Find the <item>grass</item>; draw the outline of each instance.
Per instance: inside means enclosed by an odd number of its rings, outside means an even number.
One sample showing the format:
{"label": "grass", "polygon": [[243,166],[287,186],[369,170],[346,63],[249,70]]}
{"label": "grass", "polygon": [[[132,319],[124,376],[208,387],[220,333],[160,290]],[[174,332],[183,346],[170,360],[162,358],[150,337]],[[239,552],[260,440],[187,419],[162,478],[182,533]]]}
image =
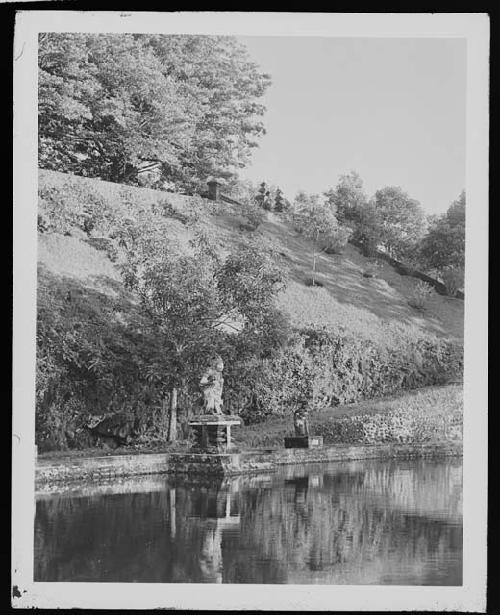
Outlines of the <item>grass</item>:
{"label": "grass", "polygon": [[[339,418],[383,414],[387,414],[400,410],[427,415],[438,415],[446,417],[463,412],[462,385],[450,385],[441,387],[430,387],[409,392],[404,395],[391,397],[378,400],[369,400],[359,403],[327,408],[310,416],[311,432],[320,434],[325,433],[324,443],[329,445],[328,428],[331,423]],[[291,413],[290,416],[270,418],[263,423],[247,426],[235,431],[234,439],[242,448],[262,448],[283,446],[284,437],[293,435],[293,426]]]}
{"label": "grass", "polygon": [[155,453],[182,452],[187,450],[189,446],[187,442],[180,441],[175,443],[171,443],[153,444],[149,446],[143,445],[136,445],[120,446],[116,448],[112,448],[108,446],[90,448],[50,451],[37,454],[39,459],[49,461],[53,460],[74,459],[90,457],[99,457],[119,455],[136,455],[146,453]]}
{"label": "grass", "polygon": [[[434,294],[428,301],[425,312],[419,313],[408,305],[418,281],[408,276],[401,276],[386,261],[376,261],[375,277],[369,278],[363,277],[363,271],[374,270],[373,259],[365,258],[353,245],[347,245],[342,255],[321,255],[317,262],[317,283],[314,287],[305,285],[312,272],[311,246],[308,240],[296,233],[283,215],[269,212],[257,231],[243,231],[241,226],[245,221],[237,207],[226,203],[217,204],[205,200],[200,203],[207,214],[207,225],[217,238],[222,253],[249,237],[259,237],[278,252],[288,273],[288,286],[278,299],[278,306],[289,314],[294,324],[301,325],[325,325],[363,335],[368,339],[391,340],[405,331],[430,334],[442,337],[463,338],[463,301]],[[178,220],[174,211],[181,212],[189,210],[194,201],[188,196],[143,188],[127,186],[50,171],[41,170],[39,174],[39,190],[43,193],[57,188],[60,194],[96,194],[112,211],[132,215],[135,209],[145,211],[149,208],[161,207],[166,201],[172,206],[172,216],[165,230],[166,238],[185,250],[193,229]],[[66,275],[82,276],[82,261],[87,262],[88,278],[94,275],[93,266],[97,270],[104,267],[103,261],[93,263],[89,252],[95,249],[85,245],[85,258],[68,258],[68,250],[63,240],[50,239],[41,251],[41,257],[49,267],[63,267]],[[83,239],[73,237],[72,247],[85,243]],[[107,270],[111,271],[114,266],[108,258]],[[105,258],[105,252],[100,252],[99,256]]]}

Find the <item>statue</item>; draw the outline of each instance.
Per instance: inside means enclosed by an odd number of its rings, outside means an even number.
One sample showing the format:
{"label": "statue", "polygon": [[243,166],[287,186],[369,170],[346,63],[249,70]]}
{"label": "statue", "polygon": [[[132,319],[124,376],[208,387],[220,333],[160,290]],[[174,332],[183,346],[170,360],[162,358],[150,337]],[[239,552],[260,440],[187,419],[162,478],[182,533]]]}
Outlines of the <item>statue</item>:
{"label": "statue", "polygon": [[309,426],[307,406],[304,405],[295,410],[294,415],[294,422],[295,436],[300,437],[309,436]]}
{"label": "statue", "polygon": [[323,445],[323,436],[311,436],[309,426],[309,416],[310,402],[306,395],[300,393],[294,400],[294,410],[293,415],[294,433],[294,437],[285,437],[284,442],[286,448],[321,448]]}
{"label": "statue", "polygon": [[203,393],[203,414],[223,414],[222,409],[222,393],[224,380],[222,374],[224,366],[222,359],[219,355],[215,355],[201,378],[199,383]]}

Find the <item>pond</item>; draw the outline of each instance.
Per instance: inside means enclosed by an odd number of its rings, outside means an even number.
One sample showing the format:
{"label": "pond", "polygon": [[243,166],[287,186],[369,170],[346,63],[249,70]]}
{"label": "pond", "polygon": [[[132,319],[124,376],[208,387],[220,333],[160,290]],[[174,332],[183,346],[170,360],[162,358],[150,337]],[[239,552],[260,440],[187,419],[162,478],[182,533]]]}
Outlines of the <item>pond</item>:
{"label": "pond", "polygon": [[283,467],[270,474],[200,481],[161,476],[136,478],[95,485],[79,485],[60,493],[37,493],[35,528],[35,581],[107,582],[212,583],[462,585],[462,459],[390,461],[367,461]]}

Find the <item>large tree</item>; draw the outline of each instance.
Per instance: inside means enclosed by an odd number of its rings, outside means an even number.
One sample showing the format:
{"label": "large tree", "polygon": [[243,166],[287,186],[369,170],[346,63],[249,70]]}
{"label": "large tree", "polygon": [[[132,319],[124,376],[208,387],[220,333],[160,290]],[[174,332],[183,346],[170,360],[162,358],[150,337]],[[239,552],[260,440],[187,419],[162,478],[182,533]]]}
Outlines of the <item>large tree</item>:
{"label": "large tree", "polygon": [[333,209],[339,222],[350,226],[355,227],[359,220],[360,210],[367,202],[367,197],[364,191],[362,179],[356,171],[351,171],[350,173],[341,175],[335,189],[331,189],[325,192],[325,197]]}
{"label": "large tree", "polygon": [[217,255],[210,237],[202,232],[193,240],[193,253],[181,255],[167,248],[158,252],[145,263],[140,256],[132,255],[142,266],[132,266],[127,279],[130,287],[138,292],[144,309],[150,320],[151,344],[151,356],[148,371],[152,382],[163,385],[170,401],[169,420],[169,440],[174,441],[176,437],[178,391],[190,384],[203,367],[207,359],[215,352],[226,354],[230,333],[258,339],[267,334],[268,312],[273,311],[274,294],[281,288],[283,278],[281,270],[270,255],[259,245],[244,245],[223,260]]}
{"label": "large tree", "polygon": [[420,203],[411,197],[399,187],[389,186],[376,191],[373,201],[377,219],[377,224],[379,235],[379,242],[393,258],[404,259],[412,253],[424,234],[426,226],[426,220],[424,211]]}
{"label": "large tree", "polygon": [[179,187],[196,190],[212,175],[231,177],[248,162],[251,151],[264,131],[261,119],[265,109],[259,101],[271,81],[249,58],[245,48],[232,37],[215,36],[44,33],[39,39],[39,166],[117,181],[133,181],[133,171],[141,161],[158,161],[163,177]]}
{"label": "large tree", "polygon": [[317,261],[321,254],[334,247],[332,251],[341,251],[347,242],[350,234],[349,230],[339,225],[338,221],[331,206],[318,195],[309,195],[300,190],[295,199],[292,217],[296,229],[311,241],[312,247],[312,286],[316,285],[316,275]]}
{"label": "large tree", "polygon": [[421,243],[419,253],[420,262],[426,270],[441,277],[449,287],[450,294],[454,294],[455,287],[463,286],[463,275],[465,264],[465,218],[466,196],[464,190],[451,205],[445,214],[429,219],[429,229]]}

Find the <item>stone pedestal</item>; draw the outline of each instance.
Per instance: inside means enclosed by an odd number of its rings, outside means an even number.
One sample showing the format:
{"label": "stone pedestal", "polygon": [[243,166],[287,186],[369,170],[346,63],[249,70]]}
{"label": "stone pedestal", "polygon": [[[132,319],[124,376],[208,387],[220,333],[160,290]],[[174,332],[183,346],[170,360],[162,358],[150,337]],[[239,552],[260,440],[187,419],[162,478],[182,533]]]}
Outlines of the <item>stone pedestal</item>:
{"label": "stone pedestal", "polygon": [[285,448],[323,448],[323,436],[294,436],[292,437],[285,437]]}
{"label": "stone pedestal", "polygon": [[189,422],[194,432],[196,441],[195,448],[201,451],[225,452],[234,451],[235,448],[232,442],[231,435],[231,426],[240,426],[241,420],[238,416],[226,415],[202,415]]}

